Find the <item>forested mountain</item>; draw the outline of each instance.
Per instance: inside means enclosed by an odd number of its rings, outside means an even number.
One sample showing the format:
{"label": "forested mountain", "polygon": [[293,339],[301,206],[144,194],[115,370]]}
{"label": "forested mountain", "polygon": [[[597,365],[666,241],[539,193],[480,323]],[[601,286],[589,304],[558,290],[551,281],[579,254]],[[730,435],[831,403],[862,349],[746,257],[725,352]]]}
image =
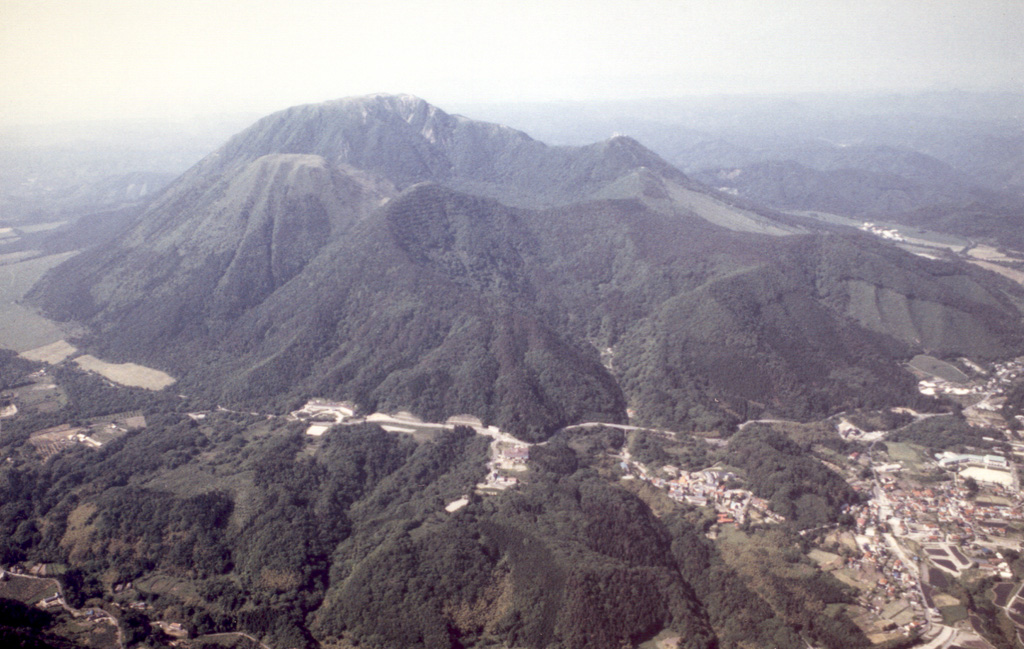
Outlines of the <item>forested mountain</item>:
{"label": "forested mountain", "polygon": [[[838,604],[852,602],[852,592],[829,576],[816,571],[794,551],[782,562],[727,560],[705,533],[715,519],[705,510],[656,502],[668,497],[623,476],[618,453],[627,442],[621,430],[602,427],[561,431],[546,444],[532,446],[514,489],[479,491],[493,442],[465,427],[434,431],[427,440],[365,424],[337,426],[321,437],[307,435],[302,422],[219,410],[199,419],[188,414],[197,404],[172,394],[120,391],[91,376],[60,365],[52,377],[68,390],[68,414],[90,414],[130,404],[145,409],[147,426],[96,448],[78,444],[44,462],[37,461],[28,435],[47,415],[38,413],[5,424],[0,453],[12,460],[0,464],[0,564],[59,563],[68,566],[60,578],[68,605],[117,611],[127,646],[165,646],[147,620],[179,621],[193,636],[242,630],[272,647],[523,647],[545,649],[635,646],[660,634],[672,647],[739,649],[750,645],[801,648],[809,641],[830,649],[871,646]],[[856,496],[838,477],[790,442],[745,431],[729,443],[730,463],[746,468],[752,486],[780,507],[801,507],[802,520],[770,530],[750,530],[751,538],[796,543],[799,528],[835,517]],[[637,433],[631,447],[688,444],[703,451],[697,467],[719,460],[700,439]],[[0,604],[0,631],[35,637],[50,624],[38,618],[28,628]],[[740,574],[751,569],[759,576],[752,582]]]}
{"label": "forested mountain", "polygon": [[898,363],[918,352],[998,357],[1020,353],[1024,340],[1019,325],[1024,292],[1005,280],[960,265],[917,258],[857,233],[834,231],[735,201],[697,184],[631,138],[619,137],[584,147],[549,147],[516,130],[453,116],[412,97],[376,95],[290,109],[262,119],[180,177],[121,236],[66,261],[37,286],[30,298],[56,318],[82,322],[93,330],[84,343],[110,357],[140,361],[173,372],[184,389],[241,404],[316,394],[353,400],[368,408],[407,409],[434,419],[467,411],[529,439],[541,439],[563,424],[584,420],[623,421],[630,406],[640,421],[687,429],[719,427],[761,412],[807,417],[849,406],[915,402],[913,379]]}

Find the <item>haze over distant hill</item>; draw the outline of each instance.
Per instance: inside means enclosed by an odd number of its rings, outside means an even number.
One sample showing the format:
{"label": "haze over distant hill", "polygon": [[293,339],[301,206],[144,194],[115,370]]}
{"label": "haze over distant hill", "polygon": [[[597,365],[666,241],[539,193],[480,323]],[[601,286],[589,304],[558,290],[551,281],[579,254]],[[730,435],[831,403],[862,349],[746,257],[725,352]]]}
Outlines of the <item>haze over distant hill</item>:
{"label": "haze over distant hill", "polygon": [[159,190],[219,145],[230,135],[253,120],[253,115],[195,118],[186,122],[159,121],[95,122],[14,126],[0,125],[0,227],[73,218],[97,211],[115,209],[150,198]]}
{"label": "haze over distant hill", "polygon": [[780,209],[816,210],[909,224],[1024,249],[1024,134],[1020,127],[1024,106],[1024,94],[937,91],[916,93],[819,94],[709,97],[623,102],[474,106],[478,114],[512,123],[552,142],[579,143],[615,132],[627,132],[696,179],[758,203]]}
{"label": "haze over distant hill", "polygon": [[353,399],[367,408],[409,409],[430,419],[469,412],[527,438],[542,439],[561,425],[584,420],[624,421],[630,407],[639,421],[681,428],[710,428],[762,413],[807,417],[858,404],[880,405],[917,400],[913,378],[898,363],[918,352],[995,358],[1022,352],[1020,320],[1024,291],[1006,280],[957,264],[920,259],[866,237],[772,212],[705,188],[631,138],[619,136],[583,147],[550,147],[519,131],[447,113],[411,96],[374,95],[288,109],[257,121],[177,179],[121,235],[70,260],[41,281],[30,298],[56,318],[86,323],[93,333],[84,342],[112,358],[145,362],[180,376],[182,387],[236,403],[315,395]]}

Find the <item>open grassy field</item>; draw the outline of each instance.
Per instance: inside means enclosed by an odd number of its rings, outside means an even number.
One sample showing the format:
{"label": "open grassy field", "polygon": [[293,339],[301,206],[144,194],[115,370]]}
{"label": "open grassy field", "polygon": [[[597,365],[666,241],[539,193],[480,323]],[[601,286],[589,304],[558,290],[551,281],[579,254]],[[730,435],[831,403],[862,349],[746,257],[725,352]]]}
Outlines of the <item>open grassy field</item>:
{"label": "open grassy field", "polygon": [[231,516],[231,524],[242,525],[257,513],[256,491],[253,485],[254,474],[251,470],[221,474],[216,467],[188,464],[173,470],[164,472],[156,478],[145,483],[146,488],[161,491],[168,491],[180,498],[188,498],[212,491],[223,490],[231,493],[235,503]]}
{"label": "open grassy field", "polygon": [[998,264],[979,260],[972,260],[971,263],[984,269],[992,271],[1020,284],[1024,284],[1024,272]]}
{"label": "open grassy field", "polygon": [[123,363],[119,364],[107,362],[90,355],[84,355],[73,359],[84,370],[95,372],[114,382],[131,387],[139,387],[152,390],[158,390],[171,385],[175,382],[174,378],[164,372],[132,363]]}
{"label": "open grassy field", "polygon": [[820,566],[826,566],[838,561],[842,558],[838,555],[815,548],[808,553],[808,557]]}
{"label": "open grassy field", "polygon": [[1024,260],[1007,254],[991,246],[982,244],[978,244],[968,250],[967,254],[971,257],[985,261],[1006,262],[1019,262]]}
{"label": "open grassy field", "polygon": [[920,470],[921,465],[928,460],[922,453],[919,447],[913,444],[898,442],[885,442],[890,459],[897,462],[904,462],[907,467],[915,471]]}
{"label": "open grassy field", "polygon": [[968,613],[966,607],[959,605],[954,606],[940,607],[939,611],[942,616],[944,624],[952,626],[958,622],[968,619],[967,618]]}
{"label": "open grassy field", "polygon": [[135,588],[141,593],[154,593],[158,595],[171,595],[181,599],[186,602],[195,602],[199,600],[194,582],[165,575],[154,573],[135,581]]}
{"label": "open grassy field", "polygon": [[74,252],[60,254],[30,259],[0,266],[0,347],[20,352],[44,346],[62,339],[66,336],[59,326],[18,302],[38,279],[48,270],[74,255]]}
{"label": "open grassy field", "polygon": [[21,225],[17,226],[17,230],[24,234],[34,233],[38,232],[49,231],[56,229],[66,223],[66,221],[49,221],[38,223]]}
{"label": "open grassy field", "polygon": [[927,355],[917,355],[908,363],[911,367],[925,373],[947,381],[961,383],[969,381],[969,377],[960,370],[951,364]]}
{"label": "open grassy field", "polygon": [[0,581],[0,598],[13,599],[28,605],[32,605],[46,598],[58,593],[57,581],[53,579],[44,579],[12,575],[8,575],[6,581]]}
{"label": "open grassy field", "polygon": [[48,363],[49,364],[57,364],[76,353],[78,349],[63,339],[47,345],[22,352],[20,356],[29,360]]}

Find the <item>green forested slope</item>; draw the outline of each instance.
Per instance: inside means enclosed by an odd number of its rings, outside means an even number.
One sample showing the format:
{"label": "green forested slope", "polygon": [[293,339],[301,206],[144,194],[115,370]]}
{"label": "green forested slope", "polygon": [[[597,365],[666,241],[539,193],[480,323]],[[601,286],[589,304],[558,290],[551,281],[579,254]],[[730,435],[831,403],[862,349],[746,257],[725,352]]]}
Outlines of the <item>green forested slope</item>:
{"label": "green forested slope", "polygon": [[[775,584],[766,598],[752,589],[703,534],[702,514],[683,506],[660,518],[621,482],[605,449],[612,439],[593,445],[590,431],[564,432],[553,442],[532,448],[529,469],[516,489],[485,497],[472,492],[484,474],[490,440],[462,427],[423,443],[371,426],[339,427],[316,439],[288,420],[220,413],[198,422],[176,411],[192,404],[158,400],[148,404],[149,426],[95,450],[80,446],[39,465],[17,427],[0,441],[0,451],[16,460],[0,467],[0,559],[5,565],[21,560],[68,564],[63,590],[74,607],[97,597],[148,601],[145,617],[183,622],[192,634],[242,630],[273,646],[311,647],[340,640],[366,647],[485,647],[574,648],[635,645],[661,632],[680,638],[680,647],[805,646],[804,637],[829,648],[868,646],[842,615],[817,620],[791,612],[847,599],[847,593],[830,581]],[[451,514],[443,506],[466,494],[469,504]],[[112,586],[130,581],[135,589],[114,596]]]}
{"label": "green forested slope", "polygon": [[[918,402],[911,378],[898,364],[916,353],[998,358],[1024,352],[1020,322],[1024,291],[1004,279],[958,264],[921,259],[860,234],[832,230],[773,237],[802,230],[774,214],[736,206],[694,184],[634,141],[619,137],[590,147],[552,149],[514,131],[445,114],[413,98],[377,96],[285,111],[258,122],[172,184],[122,237],[74,257],[39,283],[29,298],[56,318],[87,323],[92,333],[79,342],[113,360],[134,360],[171,372],[182,390],[233,403],[280,405],[312,395],[351,399],[367,409],[410,410],[431,420],[469,412],[525,438],[541,440],[561,425],[587,420],[624,421],[630,407],[640,422],[681,429],[720,428],[761,413],[810,418],[850,407]],[[545,209],[516,208],[460,190],[468,189],[524,205],[556,205]]]}

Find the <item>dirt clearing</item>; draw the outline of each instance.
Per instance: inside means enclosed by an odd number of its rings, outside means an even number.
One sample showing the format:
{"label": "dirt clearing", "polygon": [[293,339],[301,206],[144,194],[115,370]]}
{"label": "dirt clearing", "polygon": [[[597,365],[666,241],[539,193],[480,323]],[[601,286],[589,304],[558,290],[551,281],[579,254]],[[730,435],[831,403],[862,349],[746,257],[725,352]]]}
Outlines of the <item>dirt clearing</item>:
{"label": "dirt clearing", "polygon": [[160,390],[173,384],[176,380],[164,372],[132,363],[123,363],[119,364],[107,362],[90,355],[84,355],[74,359],[76,364],[84,370],[95,372],[112,381],[130,387],[139,387],[151,390]]}

